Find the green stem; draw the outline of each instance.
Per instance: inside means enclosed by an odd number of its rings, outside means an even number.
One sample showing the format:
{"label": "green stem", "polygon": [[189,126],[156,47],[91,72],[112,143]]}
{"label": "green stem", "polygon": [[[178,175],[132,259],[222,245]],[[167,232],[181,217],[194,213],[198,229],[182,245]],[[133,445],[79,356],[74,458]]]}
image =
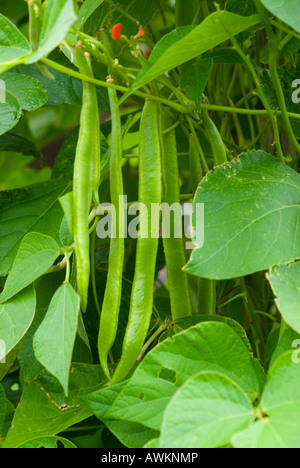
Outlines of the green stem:
{"label": "green stem", "polygon": [[[269,111],[267,110],[253,109],[249,109],[234,107],[216,105],[203,103],[201,108],[206,109],[211,111],[231,113],[235,113],[243,115],[254,115],[259,116],[270,115],[270,111],[271,112],[272,116],[280,116],[282,115],[281,111],[273,110]],[[288,112],[288,116],[291,118],[295,119],[300,120],[300,114],[296,114],[294,113]]]}
{"label": "green stem", "polygon": [[70,263],[70,254],[68,253],[65,254],[65,257],[66,271],[64,284],[69,283],[70,279],[70,270],[71,272]]}
{"label": "green stem", "polygon": [[200,278],[198,282],[198,314],[215,315],[216,311],[216,281],[208,279]]}
{"label": "green stem", "polygon": [[95,274],[96,270],[95,265],[95,246],[96,234],[96,230],[94,230],[91,236],[91,278],[93,294],[95,304],[99,317],[101,314],[101,309],[98,298],[96,282],[96,278]]}
{"label": "green stem", "polygon": [[[94,84],[101,87],[107,88],[114,89],[121,92],[125,94],[129,89],[125,87],[93,78],[70,69],[51,60],[46,58],[40,60],[41,62],[50,67],[56,70],[73,77],[78,79],[84,81]],[[187,114],[194,108],[194,105],[189,103],[185,106],[181,105],[160,97],[144,93],[136,90],[132,93],[139,97],[153,101],[158,102],[176,110],[177,112]]]}
{"label": "green stem", "polygon": [[167,330],[167,324],[165,323],[161,325],[156,331],[149,339],[145,344],[142,349],[137,359],[139,361],[141,361],[144,355],[149,347],[155,340],[155,339],[165,331]]}

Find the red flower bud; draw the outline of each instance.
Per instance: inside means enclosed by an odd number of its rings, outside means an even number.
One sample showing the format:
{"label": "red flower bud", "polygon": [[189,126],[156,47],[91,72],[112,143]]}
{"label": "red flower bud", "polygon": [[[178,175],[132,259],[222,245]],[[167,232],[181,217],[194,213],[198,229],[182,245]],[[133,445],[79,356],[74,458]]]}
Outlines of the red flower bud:
{"label": "red flower bud", "polygon": [[114,25],[111,31],[111,35],[113,40],[118,41],[122,40],[121,39],[122,31],[123,27],[121,23],[117,23],[119,24]]}
{"label": "red flower bud", "polygon": [[138,32],[138,36],[139,38],[143,38],[145,35],[145,30],[141,27],[140,27]]}

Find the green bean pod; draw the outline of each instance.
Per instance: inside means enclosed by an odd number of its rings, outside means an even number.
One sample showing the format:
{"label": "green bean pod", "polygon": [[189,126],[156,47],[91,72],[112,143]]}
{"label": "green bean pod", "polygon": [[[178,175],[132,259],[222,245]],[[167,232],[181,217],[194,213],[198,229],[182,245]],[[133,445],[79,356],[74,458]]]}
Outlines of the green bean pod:
{"label": "green bean pod", "polygon": [[179,229],[182,233],[182,216],[180,200],[180,190],[176,138],[175,129],[162,136],[163,143],[162,146],[162,164],[163,186],[163,200],[169,208],[174,208],[174,216],[169,216],[167,221],[171,220],[170,232],[170,236],[164,236],[164,215],[163,218],[163,244],[166,262],[167,274],[171,303],[172,319],[175,320],[192,314],[191,300],[189,291],[187,274],[182,270],[186,262],[186,257],[183,238],[179,236]]}
{"label": "green bean pod", "polygon": [[99,356],[101,365],[108,379],[110,379],[110,373],[108,367],[108,354],[114,343],[117,332],[122,290],[122,278],[124,258],[124,235],[120,236],[119,233],[124,233],[125,218],[124,213],[123,190],[122,167],[121,168],[122,156],[122,145],[121,122],[118,104],[117,92],[112,89],[108,90],[111,111],[112,129],[112,137],[110,161],[110,184],[111,202],[116,211],[116,238],[112,238],[110,242],[109,265],[107,281],[102,309],[101,313],[98,343]]}
{"label": "green bean pod", "polygon": [[[96,149],[95,148],[95,142],[98,146],[98,141],[95,141],[96,121],[99,122],[97,103],[97,96],[95,86],[87,82],[83,82],[83,89],[82,108],[80,120],[80,128],[77,146],[74,166],[73,189],[73,225],[75,249],[77,264],[77,286],[81,300],[81,306],[83,311],[87,309],[88,290],[90,274],[90,261],[89,250],[90,246],[89,237],[89,225],[88,218],[90,210],[93,190],[95,190],[95,182],[92,182],[92,176],[94,169]],[[89,57],[85,55],[83,48],[77,47],[75,50],[75,54],[80,73],[89,76],[93,76],[92,68]]]}
{"label": "green bean pod", "polygon": [[216,313],[216,281],[204,278],[199,278],[198,283],[198,314],[213,315]]}
{"label": "green bean pod", "polygon": [[195,138],[193,134],[190,135],[189,146],[189,161],[190,167],[191,181],[192,189],[193,193],[195,193],[202,178],[203,177],[201,164],[200,157],[195,140]]}
{"label": "green bean pod", "polygon": [[160,125],[159,108],[158,104],[152,101],[146,101],[141,118],[140,131],[139,158],[139,202],[144,204],[147,208],[147,214],[142,213],[140,217],[140,233],[148,232],[148,237],[139,236],[137,243],[136,261],[129,316],[123,344],[121,359],[112,378],[112,385],[126,378],[134,366],[142,348],[148,332],[153,308],[153,294],[158,243],[158,237],[151,236],[151,207],[152,203],[160,204],[162,199]]}
{"label": "green bean pod", "polygon": [[214,167],[220,165],[227,161],[227,153],[226,148],[218,130],[213,121],[210,117],[206,109],[202,111],[203,125],[205,131],[209,141],[212,151],[214,163]]}
{"label": "green bean pod", "polygon": [[[92,164],[91,179],[90,177],[94,206],[98,206],[100,202],[99,197],[100,177],[101,179],[100,166],[101,150],[100,133],[99,118],[98,105],[94,107],[96,107],[94,127],[93,149],[92,156]],[[97,100],[97,94],[96,97]]]}

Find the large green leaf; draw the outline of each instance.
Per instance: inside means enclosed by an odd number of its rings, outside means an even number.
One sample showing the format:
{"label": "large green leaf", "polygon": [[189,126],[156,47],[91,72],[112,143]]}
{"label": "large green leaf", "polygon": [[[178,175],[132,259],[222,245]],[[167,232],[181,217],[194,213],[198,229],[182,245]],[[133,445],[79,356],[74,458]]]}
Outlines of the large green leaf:
{"label": "large green leaf", "polygon": [[18,360],[22,377],[23,384],[27,384],[36,378],[36,377],[44,368],[35,357],[33,346],[33,338],[36,331],[41,324],[49,308],[52,299],[58,288],[60,287],[65,276],[63,271],[58,274],[46,275],[39,280],[35,285],[36,289],[36,295],[37,301],[35,318],[27,334],[21,351],[18,356]]}
{"label": "large green leaf", "polygon": [[246,427],[254,417],[254,410],[248,397],[236,383],[224,375],[214,372],[203,372],[190,378],[181,389],[177,392],[168,405],[164,414],[159,448],[216,448],[224,446],[230,443],[231,436]]}
{"label": "large green leaf", "polygon": [[215,371],[220,372],[236,382],[253,400],[258,393],[258,383],[253,369],[252,360],[246,346],[242,340],[230,326],[222,323],[203,322],[161,343],[148,354],[137,369],[127,385],[117,398],[111,408],[104,416],[108,419],[121,419],[142,424],[155,430],[160,430],[163,413],[168,403],[175,393],[186,381],[190,377],[202,371]]}
{"label": "large green leaf", "polygon": [[276,297],[276,303],[286,323],[292,327],[296,331],[300,334],[300,263],[293,263],[295,264],[277,266],[271,269],[268,275],[268,279]]}
{"label": "large green leaf", "polygon": [[0,305],[0,341],[5,344],[4,349],[0,348],[0,362],[13,350],[22,339],[28,330],[34,318],[36,302],[34,288],[30,286],[5,304]]}
{"label": "large green leaf", "polygon": [[300,370],[299,364],[294,364],[292,360],[292,352],[287,352],[281,356],[274,364],[269,373],[268,380],[262,400],[261,405],[261,411],[263,419],[255,423],[249,428],[233,437],[233,443],[236,448],[300,448],[300,442],[299,438],[300,428],[300,396],[299,392]]}
{"label": "large green leaf", "polygon": [[22,239],[28,232],[38,232],[46,234],[58,241],[61,222],[63,218],[63,212],[59,203],[58,199],[70,189],[70,185],[64,181],[60,180],[52,180],[26,187],[26,188],[3,192],[0,193],[0,275],[6,275],[10,269]]}
{"label": "large green leaf", "polygon": [[298,0],[261,0],[264,5],[272,14],[276,16],[281,20],[289,25],[293,28],[300,33],[300,13],[299,4]]}
{"label": "large green leaf", "polygon": [[82,397],[83,400],[98,418],[105,423],[106,427],[127,447],[136,448],[141,448],[150,440],[158,436],[158,432],[134,422],[125,421],[109,420],[105,417],[106,412],[108,411],[118,396],[121,390],[126,386],[126,382],[122,382],[122,383],[104,388],[97,392]]}
{"label": "large green leaf", "polygon": [[74,9],[74,4],[73,0],[48,0],[44,14],[38,50],[35,52],[27,59],[27,63],[32,63],[36,62],[48,54],[58,46],[66,37],[70,27],[77,19]]}
{"label": "large green leaf", "polygon": [[80,298],[70,284],[63,284],[55,294],[52,300],[45,318],[35,334],[33,343],[35,354],[38,360],[59,380],[63,387],[66,395],[68,394],[69,375],[73,350],[74,346],[78,322],[78,318],[80,307]]}
{"label": "large green leaf", "polygon": [[135,90],[148,83],[169,70],[197,57],[220,44],[229,39],[231,35],[235,35],[259,23],[261,19],[259,15],[244,17],[225,11],[219,11],[210,15],[198,26],[185,26],[178,28],[162,38],[156,45],[147,64],[143,67],[129,91],[124,97],[123,100],[131,94]]}
{"label": "large green leaf", "polygon": [[23,239],[21,243],[10,273],[5,284],[4,290],[0,296],[0,303],[6,302],[16,294],[32,283],[46,272],[53,264],[60,253],[60,249],[56,241],[52,238],[43,234],[31,232],[27,234]]}
{"label": "large green leaf", "polygon": [[42,107],[47,101],[47,93],[42,87],[42,83],[35,79],[29,76],[20,75],[19,73],[13,73],[7,72],[2,75],[1,78],[5,84],[5,102],[0,104],[0,113],[1,117],[0,124],[0,135],[5,133],[15,126],[22,115],[22,110],[32,111]]}
{"label": "large green leaf", "polygon": [[[294,170],[283,164],[270,155],[261,151],[255,151],[244,154],[231,162],[218,167],[204,178],[200,185],[195,198],[195,206],[199,203],[204,203],[205,220],[204,218],[205,236],[204,246],[200,249],[195,249],[187,266],[186,271],[197,276],[208,278],[222,279],[233,278],[268,269],[275,264],[289,262],[300,256],[300,177]],[[194,216],[194,229],[197,229]]]}
{"label": "large green leaf", "polygon": [[4,444],[4,448],[16,448],[25,443],[34,439],[44,437],[54,436],[60,433],[69,427],[91,416],[91,412],[83,403],[79,396],[95,391],[100,388],[106,383],[106,379],[99,366],[80,364],[74,364],[70,375],[69,396],[66,397],[59,382],[44,370],[31,382],[27,385],[23,393],[20,404],[16,410],[12,425]]}
{"label": "large green leaf", "polygon": [[18,60],[24,57],[30,53],[31,49],[29,44],[27,40],[14,24],[9,21],[6,17],[0,14],[0,66],[5,65]]}

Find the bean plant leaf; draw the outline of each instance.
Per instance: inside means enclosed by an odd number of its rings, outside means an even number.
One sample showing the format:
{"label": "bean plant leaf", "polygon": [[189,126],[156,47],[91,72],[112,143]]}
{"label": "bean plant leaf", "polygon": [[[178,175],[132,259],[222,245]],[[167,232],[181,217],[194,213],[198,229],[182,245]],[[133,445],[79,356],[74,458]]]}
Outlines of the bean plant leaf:
{"label": "bean plant leaf", "polygon": [[6,302],[16,294],[32,283],[46,272],[53,264],[60,253],[60,248],[54,239],[44,234],[36,233],[32,232],[27,234],[23,239],[21,243],[10,273],[5,284],[4,290],[0,296],[0,303]]}
{"label": "bean plant leaf", "polygon": [[5,151],[18,152],[27,155],[32,156],[39,160],[43,161],[44,160],[41,152],[34,143],[21,136],[9,133],[0,136],[0,151]]}
{"label": "bean plant leaf", "polygon": [[52,376],[44,370],[31,382],[27,385],[22,395],[21,401],[15,413],[12,425],[2,448],[15,448],[34,439],[44,437],[54,436],[62,432],[69,427],[91,416],[91,411],[82,401],[80,397],[103,387],[107,381],[99,366],[82,364],[73,364],[70,376],[69,393],[68,397],[66,397],[59,382]]}
{"label": "bean plant leaf", "polygon": [[74,241],[74,239],[70,231],[68,223],[66,216],[64,216],[64,217],[61,224],[60,231],[60,241],[62,245],[67,247],[72,245]]}
{"label": "bean plant leaf", "polygon": [[22,339],[28,330],[33,320],[35,313],[36,302],[34,288],[30,286],[17,295],[12,299],[6,303],[0,305],[0,340],[5,346],[0,346],[0,362],[15,348]]}
{"label": "bean plant leaf", "polygon": [[142,448],[145,444],[147,442],[159,434],[155,431],[135,422],[110,420],[105,417],[106,412],[108,411],[115,400],[118,396],[121,390],[125,387],[127,382],[122,382],[122,383],[105,388],[100,391],[82,397],[83,400],[98,418],[105,423],[106,427],[125,445],[128,447],[137,448]]}
{"label": "bean plant leaf", "polygon": [[[185,271],[198,276],[207,278],[224,279],[233,278],[268,269],[274,264],[285,263],[300,257],[300,177],[296,172],[263,151],[254,151],[244,154],[231,162],[216,168],[214,172],[210,172],[201,183],[195,198],[195,208],[198,203],[204,203],[204,213],[205,239],[203,248],[194,250]],[[194,229],[197,231],[196,220],[194,215]]]}
{"label": "bean plant leaf", "polygon": [[139,423],[156,430],[160,430],[164,410],[176,391],[186,382],[188,378],[202,371],[212,370],[222,373],[235,382],[253,399],[258,392],[258,383],[253,368],[252,359],[243,341],[230,326],[222,323],[203,322],[161,343],[148,354],[113,404],[111,408],[104,416],[108,419],[118,419]]}
{"label": "bean plant leaf", "polygon": [[10,63],[14,62],[28,55],[31,51],[29,43],[23,34],[19,30],[11,21],[1,14],[0,15],[0,65],[6,65]]}
{"label": "bean plant leaf", "polygon": [[202,98],[206,85],[208,81],[213,63],[212,59],[203,59],[198,61],[187,69],[182,78],[180,85],[180,87],[186,91],[190,99],[194,100],[198,109],[201,109]]}
{"label": "bean plant leaf", "polygon": [[299,436],[300,428],[300,398],[298,389],[300,376],[300,365],[293,363],[291,352],[287,352],[281,356],[274,364],[269,372],[268,381],[263,396],[261,404],[261,410],[264,417],[253,425],[233,437],[233,445],[238,448],[300,448]]}
{"label": "bean plant leaf", "polygon": [[1,135],[12,129],[18,122],[23,113],[22,110],[32,111],[42,107],[47,101],[47,93],[42,87],[41,82],[29,76],[26,76],[15,73],[8,72],[1,75],[5,88],[5,98],[3,103],[0,99],[0,113],[1,117],[0,126],[0,135]]}
{"label": "bean plant leaf", "polygon": [[244,328],[236,321],[228,317],[224,317],[217,315],[210,315],[202,314],[200,315],[195,315],[189,316],[179,319],[174,322],[174,325],[169,332],[170,336],[181,332],[199,323],[204,322],[219,322],[224,323],[231,327],[240,337],[244,342],[250,353],[252,352],[252,348]]}
{"label": "bean plant leaf", "polygon": [[253,407],[248,397],[236,383],[227,377],[217,372],[202,372],[192,377],[182,386],[171,400],[164,413],[159,448],[215,448],[222,447],[229,443],[232,435],[243,428],[247,428],[254,415]]}
{"label": "bean plant leaf", "polygon": [[299,353],[298,348],[300,344],[299,339],[300,339],[300,335],[291,328],[286,328],[286,330],[278,337],[276,345],[271,357],[270,362],[270,369],[278,358],[282,355],[291,350],[291,348],[295,348],[295,353],[293,356],[297,361]]}
{"label": "bean plant leaf", "polygon": [[74,4],[73,0],[48,0],[45,10],[44,15],[38,50],[35,52],[27,59],[27,63],[34,63],[44,57],[57,47],[66,37],[70,27],[77,19],[74,9]]}
{"label": "bean plant leaf", "polygon": [[80,298],[70,284],[64,284],[58,290],[53,297],[45,318],[35,334],[33,344],[36,357],[39,361],[42,364],[59,380],[63,387],[66,395],[68,394],[69,375],[78,322],[80,306]]}
{"label": "bean plant leaf", "polygon": [[225,11],[219,11],[210,15],[198,26],[184,26],[176,29],[169,34],[163,37],[156,45],[147,64],[143,67],[129,91],[122,100],[128,97],[135,90],[148,83],[164,73],[184,63],[197,57],[220,44],[229,39],[231,35],[235,35],[258,24],[261,20],[259,15],[244,17]]}
{"label": "bean plant leaf", "polygon": [[68,193],[59,199],[59,201],[61,205],[65,215],[64,219],[66,219],[68,228],[72,236],[73,234],[73,192],[68,192]]}
{"label": "bean plant leaf", "polygon": [[1,78],[5,83],[6,87],[6,93],[16,98],[19,104],[20,109],[24,110],[31,111],[35,110],[43,106],[47,101],[47,93],[43,88],[41,82],[31,77],[18,74],[19,73],[6,72],[8,73],[3,74]]}
{"label": "bean plant leaf", "polygon": [[267,9],[274,15],[300,33],[300,25],[299,27],[300,19],[299,4],[297,0],[262,0],[262,2]]}
{"label": "bean plant leaf", "polygon": [[268,278],[276,298],[275,300],[278,308],[287,324],[291,326],[296,332],[300,333],[300,311],[299,307],[300,301],[300,263],[295,263],[288,265],[284,265],[273,267],[268,274]]}
{"label": "bean plant leaf", "polygon": [[61,180],[53,180],[29,186],[25,188],[4,192],[0,192],[0,275],[6,275],[10,269],[22,239],[28,232],[38,232],[43,233],[59,241],[59,234],[61,222],[63,218],[63,212],[59,203],[58,199],[67,192],[70,188],[69,184]]}
{"label": "bean plant leaf", "polygon": [[104,0],[86,0],[82,5],[79,10],[78,14],[78,18],[76,22],[76,27],[81,28],[89,17],[93,14],[96,9],[102,4]]}

